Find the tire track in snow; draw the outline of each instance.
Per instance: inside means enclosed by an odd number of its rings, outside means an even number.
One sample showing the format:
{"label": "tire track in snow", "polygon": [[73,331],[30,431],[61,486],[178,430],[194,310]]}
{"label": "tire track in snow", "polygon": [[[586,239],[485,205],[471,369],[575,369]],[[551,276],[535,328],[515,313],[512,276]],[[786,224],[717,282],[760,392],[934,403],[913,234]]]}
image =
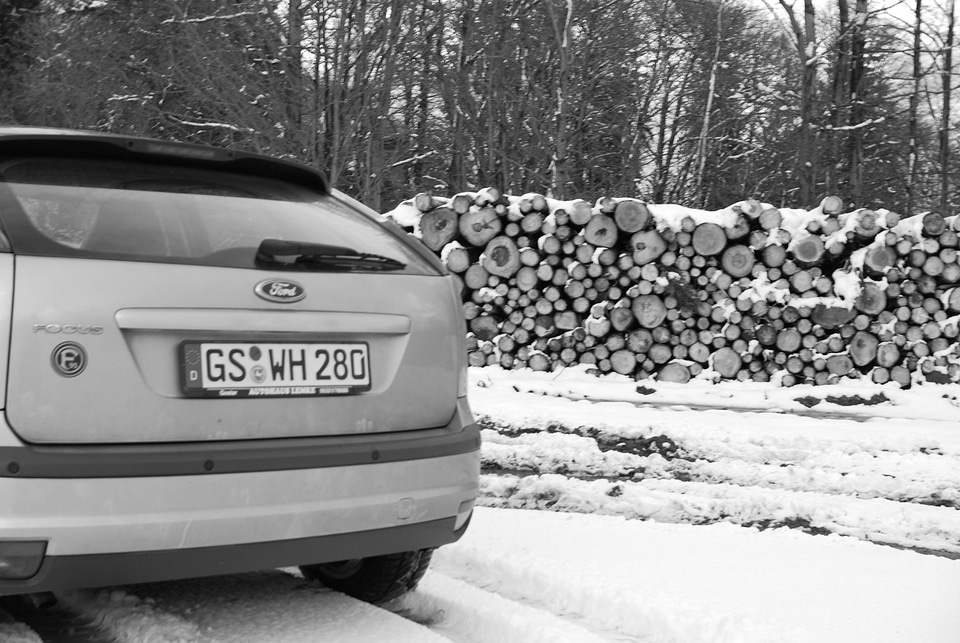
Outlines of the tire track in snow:
{"label": "tire track in snow", "polygon": [[370,641],[387,641],[402,643],[428,643],[449,641],[428,628],[385,610],[322,587],[298,576],[291,570],[272,570],[262,572],[92,590],[69,593],[63,597],[72,607],[99,621],[118,643],[313,643],[334,640],[338,643],[366,643]]}
{"label": "tire track in snow", "polygon": [[[517,641],[528,643],[602,643],[606,641],[628,642],[645,640],[593,625],[576,616],[555,611],[529,597],[522,598],[503,591],[501,587],[481,581],[473,584],[468,577],[456,578],[443,572],[430,569],[416,590],[384,606],[414,621],[427,623],[432,630],[459,643],[499,643]],[[443,548],[435,555],[442,555]]]}
{"label": "tire track in snow", "polygon": [[960,553],[960,513],[953,509],[875,499],[864,500],[841,496],[832,497],[817,493],[666,480],[647,480],[636,482],[586,481],[554,474],[522,476],[484,475],[481,480],[481,506],[611,515],[669,523],[704,524],[723,522],[758,528],[790,527],[813,533],[835,533],[873,542],[913,549]]}
{"label": "tire track in snow", "polygon": [[[508,597],[430,569],[417,590],[378,608],[302,579],[294,570],[274,570],[265,572],[72,592],[62,595],[63,604],[100,624],[103,631],[119,643],[313,643],[324,640],[340,643],[365,643],[376,640],[403,643],[453,642],[458,643],[502,643],[507,640],[528,643],[578,643],[629,642],[645,640],[581,622],[576,616],[555,613],[531,602]],[[26,638],[16,643],[42,643],[40,638]]]}
{"label": "tire track in snow", "polygon": [[[745,641],[784,641],[764,624],[733,618],[727,614],[705,610],[701,606],[654,594],[636,595],[611,585],[602,573],[571,577],[569,570],[548,556],[541,559],[528,551],[493,554],[481,544],[460,542],[439,549],[433,558],[435,572],[457,579],[522,604],[527,604],[565,619],[608,641],[631,641],[641,643],[691,643],[695,642],[730,643]],[[508,637],[496,642],[520,640]],[[550,641],[567,641],[563,637]],[[703,632],[711,633],[705,640]]]}
{"label": "tire track in snow", "polygon": [[868,453],[834,443],[783,446],[750,444],[724,441],[709,448],[684,440],[663,438],[659,444],[669,441],[681,454],[673,454],[636,446],[638,440],[605,436],[602,442],[596,438],[579,434],[578,430],[512,434],[484,428],[482,461],[486,473],[508,472],[545,474],[556,473],[584,480],[601,478],[629,480],[657,478],[800,491],[812,491],[834,495],[852,495],[863,499],[876,498],[924,504],[960,507],[960,459],[937,453],[900,453],[885,451]]}
{"label": "tire track in snow", "polygon": [[[755,434],[712,427],[713,420],[699,427],[700,416],[674,425],[642,423],[620,426],[567,424],[545,416],[528,426],[516,426],[494,415],[480,415],[483,426],[481,505],[610,514],[640,519],[701,524],[721,521],[762,528],[789,527],[812,533],[835,533],[939,555],[960,556],[960,453],[942,451],[937,445],[914,439],[864,438],[831,424],[836,437],[817,420],[804,420],[811,433]],[[738,417],[728,414],[724,421],[735,427]]]}

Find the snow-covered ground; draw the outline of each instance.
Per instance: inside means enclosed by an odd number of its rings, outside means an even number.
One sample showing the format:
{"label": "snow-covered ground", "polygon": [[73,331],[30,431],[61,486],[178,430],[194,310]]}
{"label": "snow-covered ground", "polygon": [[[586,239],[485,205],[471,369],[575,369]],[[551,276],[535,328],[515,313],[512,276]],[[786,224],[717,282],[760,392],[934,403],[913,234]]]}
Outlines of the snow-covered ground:
{"label": "snow-covered ground", "polygon": [[[305,581],[292,570],[70,593],[62,602],[98,621],[120,642],[410,641],[564,641],[936,643],[960,642],[960,385],[925,385],[906,390],[851,382],[830,387],[792,387],[739,383],[641,384],[616,376],[597,379],[576,369],[548,374],[487,368],[471,371],[471,405],[484,427],[482,500],[463,540],[440,549],[419,589],[380,610]],[[21,624],[5,623],[0,613],[0,641],[36,643],[42,639]]]}

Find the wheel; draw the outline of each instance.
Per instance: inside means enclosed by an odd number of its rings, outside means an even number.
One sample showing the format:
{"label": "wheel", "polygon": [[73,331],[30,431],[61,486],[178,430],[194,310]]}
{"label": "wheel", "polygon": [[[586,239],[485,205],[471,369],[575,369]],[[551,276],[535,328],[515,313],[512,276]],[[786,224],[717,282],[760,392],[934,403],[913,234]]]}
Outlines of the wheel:
{"label": "wheel", "polygon": [[425,549],[414,551],[328,563],[300,566],[300,570],[306,578],[318,581],[330,588],[371,603],[382,603],[398,597],[416,588],[428,568],[434,549]]}

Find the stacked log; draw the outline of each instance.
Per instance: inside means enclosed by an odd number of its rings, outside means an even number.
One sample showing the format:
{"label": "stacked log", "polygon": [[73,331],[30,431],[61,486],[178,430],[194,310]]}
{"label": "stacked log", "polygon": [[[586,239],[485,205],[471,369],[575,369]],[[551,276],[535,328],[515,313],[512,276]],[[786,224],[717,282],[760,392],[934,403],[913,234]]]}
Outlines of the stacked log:
{"label": "stacked log", "polygon": [[905,387],[922,380],[960,381],[960,219],[931,212],[901,220],[895,212],[859,208],[845,213],[841,200],[830,196],[812,210],[782,209],[750,199],[715,212],[646,202],[631,198],[559,201],[537,194],[510,196],[490,188],[446,198],[420,194],[386,214],[431,248],[462,282],[470,364],[549,371],[581,363],[595,372],[682,382],[697,378],[825,384],[847,377],[866,377],[877,383],[895,382]]}

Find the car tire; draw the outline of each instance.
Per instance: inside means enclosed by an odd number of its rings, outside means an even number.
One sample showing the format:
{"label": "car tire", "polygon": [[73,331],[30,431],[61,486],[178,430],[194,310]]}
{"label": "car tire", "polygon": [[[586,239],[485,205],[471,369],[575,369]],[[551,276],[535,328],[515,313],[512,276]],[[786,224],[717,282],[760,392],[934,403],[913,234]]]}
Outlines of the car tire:
{"label": "car tire", "polygon": [[428,568],[434,549],[426,549],[329,563],[299,566],[305,578],[318,581],[328,587],[367,602],[378,604],[397,598],[416,588]]}

